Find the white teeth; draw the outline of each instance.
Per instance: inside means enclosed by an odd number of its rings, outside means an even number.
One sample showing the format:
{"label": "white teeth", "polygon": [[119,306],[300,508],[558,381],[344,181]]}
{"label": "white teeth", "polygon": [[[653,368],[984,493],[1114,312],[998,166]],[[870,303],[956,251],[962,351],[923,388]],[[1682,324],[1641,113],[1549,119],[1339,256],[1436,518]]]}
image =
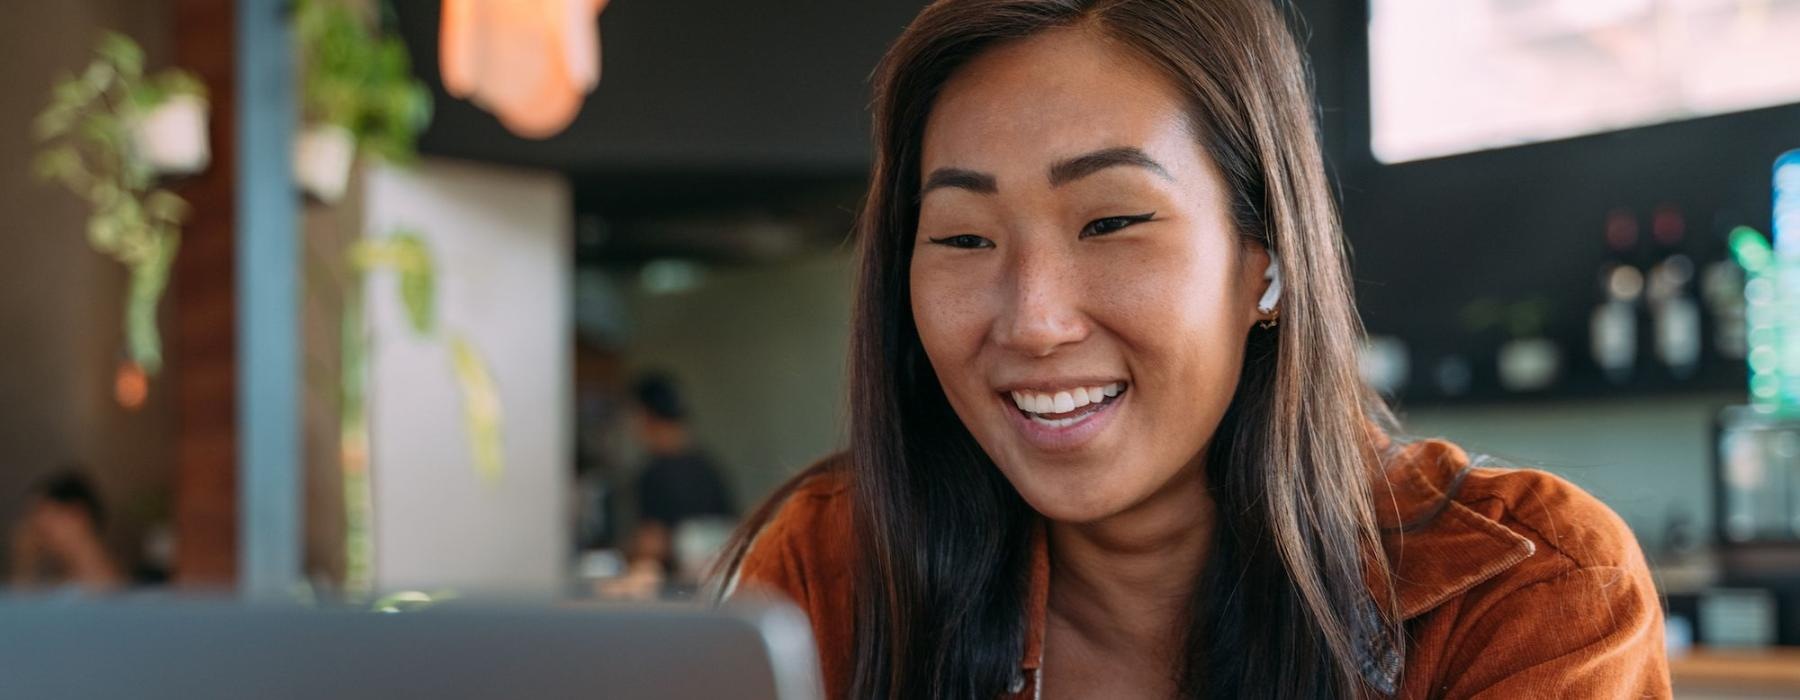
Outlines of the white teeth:
{"label": "white teeth", "polygon": [[1011,397],[1017,407],[1024,412],[1037,414],[1066,413],[1092,404],[1096,404],[1121,394],[1125,385],[1121,382],[1115,382],[1104,386],[1082,387],[1051,393],[1043,393],[1020,390],[1010,392]]}
{"label": "white teeth", "polygon": [[1043,418],[1035,415],[1030,417],[1031,420],[1042,425],[1053,428],[1060,428],[1069,426],[1081,421],[1086,420],[1089,416],[1085,414],[1084,415],[1052,420]]}

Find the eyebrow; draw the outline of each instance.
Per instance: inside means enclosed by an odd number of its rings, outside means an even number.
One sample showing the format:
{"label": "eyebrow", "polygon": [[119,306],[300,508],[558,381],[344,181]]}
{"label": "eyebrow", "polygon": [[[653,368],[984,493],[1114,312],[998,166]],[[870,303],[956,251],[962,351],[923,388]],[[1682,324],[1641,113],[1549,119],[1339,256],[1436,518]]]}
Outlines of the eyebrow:
{"label": "eyebrow", "polygon": [[925,194],[940,188],[959,188],[982,194],[993,194],[997,192],[997,181],[994,175],[960,168],[939,168],[932,172],[921,188],[919,196],[921,200]]}
{"label": "eyebrow", "polygon": [[1154,173],[1167,180],[1174,180],[1164,167],[1139,148],[1126,146],[1105,149],[1067,159],[1054,164],[1049,171],[1049,181],[1053,188],[1112,167],[1139,167]]}
{"label": "eyebrow", "polygon": [[[1124,146],[1099,150],[1057,162],[1050,167],[1047,178],[1053,188],[1112,167],[1138,167],[1149,171],[1167,180],[1174,179],[1163,166],[1139,148]],[[940,168],[932,171],[920,188],[919,198],[938,188],[958,188],[981,194],[995,194],[998,190],[996,177],[991,174],[960,168]]]}

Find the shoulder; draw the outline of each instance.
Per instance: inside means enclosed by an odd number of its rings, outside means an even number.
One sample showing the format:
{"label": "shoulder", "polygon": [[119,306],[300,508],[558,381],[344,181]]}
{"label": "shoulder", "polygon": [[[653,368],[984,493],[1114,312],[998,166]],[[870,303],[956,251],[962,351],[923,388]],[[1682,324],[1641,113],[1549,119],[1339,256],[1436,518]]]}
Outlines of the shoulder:
{"label": "shoulder", "polygon": [[850,572],[851,500],[846,456],[839,454],[825,458],[802,472],[792,483],[777,492],[773,513],[752,537],[737,573],[737,590],[759,589],[786,597],[817,618],[823,611],[816,608],[830,605],[838,589],[847,590]]}
{"label": "shoulder", "polygon": [[1644,562],[1634,535],[1614,511],[1586,491],[1559,476],[1538,469],[1472,467],[1456,500],[1462,505],[1530,539],[1538,553],[1534,567],[1549,573],[1596,567],[1642,567]]}
{"label": "shoulder", "polygon": [[774,595],[789,600],[809,617],[829,697],[843,697],[849,675],[855,604],[851,589],[854,572],[849,471],[847,458],[839,453],[814,464],[777,493],[774,513],[751,538],[728,595]]}
{"label": "shoulder", "polygon": [[1632,627],[1654,622],[1660,628],[1660,603],[1650,568],[1632,531],[1614,511],[1585,490],[1556,475],[1536,468],[1471,468],[1456,502],[1475,514],[1490,519],[1531,543],[1532,554],[1487,584],[1472,589],[1471,612],[1488,602],[1497,607],[1489,615],[1509,607],[1529,606],[1518,612],[1541,619],[1600,626]]}
{"label": "shoulder", "polygon": [[1437,547],[1449,540],[1497,542],[1522,555],[1517,567],[1508,567],[1508,573],[1550,575],[1584,568],[1607,567],[1643,568],[1646,564],[1630,528],[1602,501],[1562,477],[1538,469],[1486,466],[1484,458],[1472,458],[1460,447],[1442,439],[1414,441],[1400,448],[1387,471],[1397,509],[1407,521],[1412,530],[1398,555],[1404,557],[1418,548],[1441,559],[1452,553]]}
{"label": "shoulder", "polygon": [[1428,674],[1448,698],[1506,690],[1568,696],[1613,696],[1666,692],[1667,672],[1662,658],[1661,611],[1650,570],[1629,527],[1599,499],[1561,477],[1536,469],[1481,466],[1456,445],[1440,440],[1426,440],[1403,446],[1388,473],[1401,512],[1436,514],[1415,527],[1397,528],[1387,537],[1400,599],[1416,640],[1409,654],[1409,673]]}
{"label": "shoulder", "polygon": [[1570,577],[1616,578],[1627,584],[1596,592],[1611,596],[1636,595],[1635,587],[1654,593],[1648,566],[1630,529],[1612,510],[1588,492],[1558,476],[1537,469],[1484,467],[1455,444],[1441,440],[1423,440],[1398,447],[1386,469],[1387,490],[1378,491],[1377,508],[1383,510],[1384,539],[1404,616],[1417,616],[1454,600],[1469,601]]}

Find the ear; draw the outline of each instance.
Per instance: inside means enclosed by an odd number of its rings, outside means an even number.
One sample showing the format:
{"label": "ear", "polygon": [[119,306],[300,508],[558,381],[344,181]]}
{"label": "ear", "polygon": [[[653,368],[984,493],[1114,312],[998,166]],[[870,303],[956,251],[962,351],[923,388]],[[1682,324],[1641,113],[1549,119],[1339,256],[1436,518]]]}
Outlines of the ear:
{"label": "ear", "polygon": [[1282,290],[1280,267],[1278,257],[1262,243],[1251,242],[1243,247],[1241,288],[1248,292],[1247,296],[1254,300],[1254,304],[1243,309],[1246,328],[1274,318]]}
{"label": "ear", "polygon": [[1257,310],[1265,315],[1273,313],[1277,308],[1283,289],[1283,283],[1280,264],[1278,256],[1271,251],[1266,251],[1264,255],[1267,261],[1263,276],[1265,282],[1264,291],[1257,304]]}

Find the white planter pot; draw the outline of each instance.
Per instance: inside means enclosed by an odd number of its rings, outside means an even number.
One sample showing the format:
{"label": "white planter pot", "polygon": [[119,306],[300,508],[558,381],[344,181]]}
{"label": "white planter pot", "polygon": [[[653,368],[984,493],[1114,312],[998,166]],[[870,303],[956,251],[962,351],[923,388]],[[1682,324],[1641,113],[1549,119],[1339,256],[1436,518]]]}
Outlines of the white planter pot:
{"label": "white planter pot", "polygon": [[193,95],[178,95],[168,99],[145,115],[132,129],[133,148],[161,175],[187,175],[203,171],[210,161],[208,135],[208,103],[204,98]]}
{"label": "white planter pot", "polygon": [[327,203],[336,203],[345,192],[355,155],[354,135],[348,130],[337,125],[317,125],[308,128],[300,134],[294,145],[293,163],[295,180],[305,192]]}

